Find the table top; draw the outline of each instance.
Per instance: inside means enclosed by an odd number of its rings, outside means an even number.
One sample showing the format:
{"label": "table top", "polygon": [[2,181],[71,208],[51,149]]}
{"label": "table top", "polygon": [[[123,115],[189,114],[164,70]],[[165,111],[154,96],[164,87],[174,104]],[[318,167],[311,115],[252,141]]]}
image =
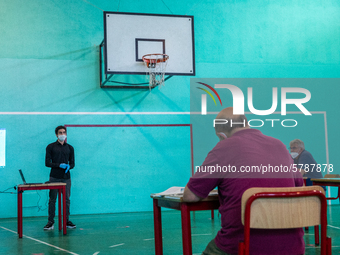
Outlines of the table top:
{"label": "table top", "polygon": [[[179,195],[169,195],[161,196],[153,194],[151,194],[150,197],[154,199],[163,200],[178,202],[184,202],[183,199],[183,194]],[[200,201],[214,201],[218,200],[218,192],[217,190],[212,190],[209,194],[209,196]]]}
{"label": "table top", "polygon": [[321,178],[313,179],[312,177],[311,181],[316,182],[323,182],[340,183],[340,178]]}
{"label": "table top", "polygon": [[64,186],[67,184],[65,183],[60,182],[57,182],[53,183],[41,183],[37,184],[39,183],[35,184],[21,184],[17,186],[21,188],[30,187],[35,187],[50,186]]}

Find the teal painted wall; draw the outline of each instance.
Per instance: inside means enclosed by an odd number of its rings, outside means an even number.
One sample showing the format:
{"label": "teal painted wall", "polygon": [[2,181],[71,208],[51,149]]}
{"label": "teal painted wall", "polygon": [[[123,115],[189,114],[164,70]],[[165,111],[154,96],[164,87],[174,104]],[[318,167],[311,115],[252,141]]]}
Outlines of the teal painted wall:
{"label": "teal painted wall", "polygon": [[[0,191],[22,182],[17,171],[22,168],[29,182],[47,181],[49,169],[44,166],[45,146],[55,140],[54,129],[59,124],[167,124],[190,123],[190,116],[181,114],[146,115],[64,114],[51,114],[58,112],[141,112],[190,112],[190,77],[173,77],[160,89],[150,91],[100,89],[99,84],[98,46],[103,39],[103,11],[117,11],[118,5],[121,12],[131,12],[171,14],[162,1],[112,1],[102,0],[78,1],[26,1],[15,0],[0,2],[0,128],[7,129],[6,167],[0,170]],[[269,78],[338,78],[340,73],[340,3],[334,0],[247,1],[243,0],[179,1],[165,1],[173,14],[195,16],[196,78],[252,77]],[[171,186],[184,186],[190,175],[190,133],[188,128],[69,128],[68,140],[76,149],[76,167],[72,172],[71,213],[76,214],[141,211],[152,211],[152,203],[148,194],[161,191]],[[337,156],[340,142],[337,129],[339,125],[338,108],[339,86],[325,85],[305,87],[312,92],[312,100],[308,104],[309,111],[327,111],[330,162],[338,167],[340,163]],[[39,205],[45,208],[47,193],[24,192],[24,216],[38,216],[47,215],[47,211],[38,211],[36,206],[40,195]],[[314,143],[315,137],[324,137],[324,128],[306,121],[304,134],[305,143],[314,145],[311,151],[317,155],[325,155]],[[16,216],[16,195],[0,194],[1,207],[0,218]],[[123,81],[145,81],[143,76],[122,76]],[[288,134],[281,139],[286,143],[293,135]],[[258,88],[264,96],[269,94],[264,88]],[[23,112],[32,114],[17,114]],[[325,160],[320,156],[319,161]]]}

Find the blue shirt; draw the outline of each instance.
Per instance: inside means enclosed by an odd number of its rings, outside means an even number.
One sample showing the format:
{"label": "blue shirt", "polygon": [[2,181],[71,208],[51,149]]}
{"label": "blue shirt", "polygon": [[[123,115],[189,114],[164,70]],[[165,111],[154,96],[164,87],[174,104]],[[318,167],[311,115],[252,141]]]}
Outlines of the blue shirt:
{"label": "blue shirt", "polygon": [[294,159],[294,163],[297,164],[297,168],[303,169],[305,172],[304,177],[311,178],[323,178],[322,172],[322,168],[317,168],[317,163],[316,161],[311,154],[311,153],[305,150],[298,156],[298,157]]}

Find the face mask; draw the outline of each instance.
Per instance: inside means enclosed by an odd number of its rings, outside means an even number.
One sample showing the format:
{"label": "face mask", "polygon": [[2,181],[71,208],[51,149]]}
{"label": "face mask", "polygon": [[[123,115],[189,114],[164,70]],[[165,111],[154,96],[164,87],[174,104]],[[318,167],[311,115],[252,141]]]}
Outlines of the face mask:
{"label": "face mask", "polygon": [[294,159],[300,154],[296,152],[292,152],[290,153],[293,159]]}
{"label": "face mask", "polygon": [[58,135],[58,139],[62,142],[66,140],[65,139],[68,137],[65,135]]}
{"label": "face mask", "polygon": [[225,138],[223,139],[220,138],[220,142],[221,141],[225,139],[227,139],[227,137],[224,133],[220,132],[218,134],[223,137]]}

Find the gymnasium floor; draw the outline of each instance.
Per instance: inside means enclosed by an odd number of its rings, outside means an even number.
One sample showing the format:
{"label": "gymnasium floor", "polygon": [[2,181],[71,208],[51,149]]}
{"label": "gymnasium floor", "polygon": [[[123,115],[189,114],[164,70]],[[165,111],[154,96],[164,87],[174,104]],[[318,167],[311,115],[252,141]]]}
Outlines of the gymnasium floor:
{"label": "gymnasium floor", "polygon": [[[16,234],[17,222],[16,218],[4,219],[0,219],[0,255],[39,255],[70,254],[95,255],[99,254],[132,255],[149,255],[154,254],[153,223],[153,212],[141,212],[139,213],[128,213],[112,214],[71,216],[71,220],[77,225],[77,229],[68,229],[67,236],[63,236],[56,228],[51,231],[43,231],[43,227],[47,221],[47,217],[40,217],[24,218],[23,224],[24,232],[24,237],[20,240]],[[192,228],[193,254],[201,254],[207,244],[215,235],[220,227],[220,221],[215,210],[215,219],[211,221],[211,216],[209,211],[201,211],[192,216]],[[180,216],[180,212],[171,210],[166,211],[162,210],[163,232],[163,243],[164,255],[178,255],[182,254],[182,250]],[[332,236],[332,254],[340,254],[340,246],[340,205],[333,205],[328,207],[328,236]],[[320,248],[313,245],[314,241],[313,227],[305,234],[306,250],[306,254],[311,255],[320,254]]]}

